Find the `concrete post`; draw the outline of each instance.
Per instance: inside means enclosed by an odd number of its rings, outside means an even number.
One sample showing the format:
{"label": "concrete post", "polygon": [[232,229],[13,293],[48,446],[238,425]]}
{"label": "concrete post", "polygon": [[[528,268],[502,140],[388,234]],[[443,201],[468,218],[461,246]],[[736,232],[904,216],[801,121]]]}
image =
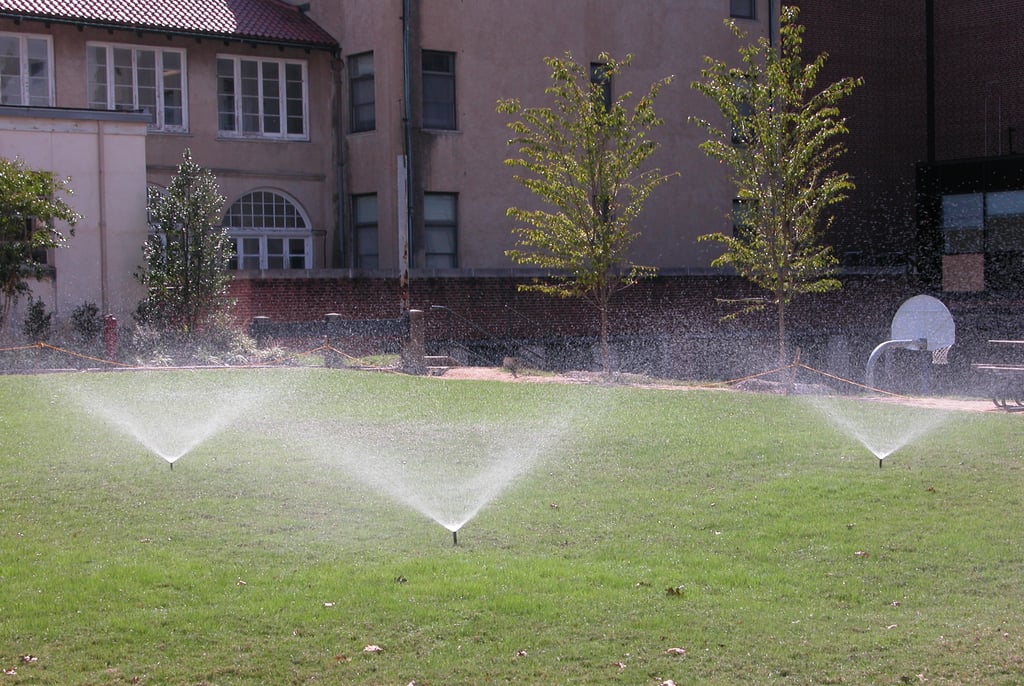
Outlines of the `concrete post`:
{"label": "concrete post", "polygon": [[408,312],[409,332],[403,341],[402,352],[403,369],[408,373],[415,374],[425,374],[427,370],[425,358],[424,333],[425,322],[423,310],[410,309]]}
{"label": "concrete post", "polygon": [[336,334],[342,320],[342,315],[337,313],[329,313],[324,316],[324,321],[326,325],[325,348],[323,354],[324,365],[329,368],[333,368],[342,366],[339,354],[335,352],[336,346],[333,345],[333,340],[337,338]]}

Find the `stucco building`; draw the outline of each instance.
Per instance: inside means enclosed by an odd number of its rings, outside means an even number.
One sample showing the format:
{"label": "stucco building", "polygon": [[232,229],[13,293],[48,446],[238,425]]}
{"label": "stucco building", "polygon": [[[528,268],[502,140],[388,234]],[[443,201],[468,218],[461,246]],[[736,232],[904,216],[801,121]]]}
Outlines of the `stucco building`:
{"label": "stucco building", "polygon": [[[0,155],[24,157],[27,162],[71,177],[84,219],[67,253],[59,256],[55,284],[100,268],[106,288],[57,289],[51,297],[58,318],[85,299],[124,317],[140,294],[130,278],[145,234],[145,184],[165,186],[186,148],[217,176],[226,199],[224,221],[236,239],[239,294],[254,292],[245,282],[281,279],[385,279],[506,276],[523,273],[504,253],[514,243],[506,208],[537,202],[514,182],[503,160],[509,156],[507,118],[495,111],[498,99],[516,97],[528,105],[542,105],[549,78],[544,56],[569,54],[581,63],[596,62],[600,53],[633,57],[633,66],[611,86],[613,94],[645,90],[653,81],[673,75],[656,104],[666,123],[656,134],[661,147],[652,164],[679,174],[653,196],[639,226],[634,259],[673,274],[706,269],[715,247],[695,242],[697,234],[728,229],[732,192],[723,173],[696,148],[702,133],[686,121],[691,114],[710,115],[710,104],[688,86],[699,75],[702,55],[729,56],[737,45],[722,21],[733,15],[754,37],[768,33],[777,13],[772,0],[656,1],[627,5],[595,0],[488,2],[393,0],[293,3],[275,0],[111,0],[1,0],[0,43],[4,55]],[[78,156],[54,128],[48,153],[21,133],[39,128],[25,116],[27,109],[60,111],[59,121],[111,130],[90,122],[116,120],[121,128],[134,127],[132,145],[116,146],[118,154]],[[111,197],[94,208],[96,178],[110,185]],[[90,258],[106,244],[103,266]],[[117,240],[96,238],[113,230]]]}
{"label": "stucco building", "polygon": [[4,0],[0,5],[0,156],[21,158],[30,166],[68,177],[75,194],[69,201],[83,216],[67,249],[51,250],[52,279],[33,288],[60,320],[87,301],[125,321],[143,295],[132,275],[142,261],[141,247],[147,235],[146,201],[147,185],[165,186],[188,148],[197,163],[214,170],[226,201],[224,219],[236,241],[239,270],[316,269],[326,266],[338,222],[335,129],[338,42],[295,7],[276,0],[246,0],[189,2]]}

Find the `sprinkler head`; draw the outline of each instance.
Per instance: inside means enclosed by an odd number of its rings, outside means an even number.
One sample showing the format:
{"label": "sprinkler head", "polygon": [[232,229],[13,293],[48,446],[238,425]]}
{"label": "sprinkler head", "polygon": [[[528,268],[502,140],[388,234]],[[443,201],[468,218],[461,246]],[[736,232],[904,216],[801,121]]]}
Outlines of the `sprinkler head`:
{"label": "sprinkler head", "polygon": [[879,458],[878,463],[879,461],[879,468],[881,469],[883,465],[883,462],[884,458]]}
{"label": "sprinkler head", "polygon": [[452,531],[453,541],[453,545],[456,546],[458,545],[457,530]]}
{"label": "sprinkler head", "polygon": [[173,471],[173,467],[174,463],[172,462],[169,463],[170,469],[172,471]]}

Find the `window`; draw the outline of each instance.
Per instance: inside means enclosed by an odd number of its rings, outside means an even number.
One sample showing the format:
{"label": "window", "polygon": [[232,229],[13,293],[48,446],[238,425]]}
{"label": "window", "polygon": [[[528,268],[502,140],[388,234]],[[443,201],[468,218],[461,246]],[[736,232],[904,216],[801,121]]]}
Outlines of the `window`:
{"label": "window", "polygon": [[456,126],[455,83],[455,53],[424,50],[422,54],[422,90],[423,102],[422,127],[428,129],[454,130]]}
{"label": "window", "polygon": [[0,33],[0,104],[49,107],[53,106],[52,59],[52,45],[49,36]]}
{"label": "window", "polygon": [[354,239],[355,267],[374,269],[379,267],[378,222],[378,209],[377,196],[373,194],[352,196],[352,207],[354,226]]}
{"label": "window", "polygon": [[734,145],[747,145],[756,140],[751,125],[751,119],[755,111],[749,95],[751,87],[750,82],[746,81],[746,76],[735,79],[736,119],[730,122],[731,130],[731,140]]}
{"label": "window", "polygon": [[748,233],[755,228],[754,223],[755,220],[754,213],[757,201],[752,199],[734,198],[732,202],[732,217],[733,235],[737,236],[744,233]]}
{"label": "window", "polygon": [[730,17],[734,18],[755,19],[755,0],[730,0]]}
{"label": "window", "polygon": [[229,268],[243,270],[291,269],[309,269],[312,265],[312,242],[309,222],[298,206],[287,197],[274,191],[258,190],[246,194],[233,203],[226,213],[223,224],[227,228],[235,246],[235,254]]}
{"label": "window", "polygon": [[306,62],[255,58],[249,59],[219,55],[217,62],[218,127],[220,135],[235,137],[253,137],[308,140],[308,111]]}
{"label": "window", "polygon": [[375,86],[373,53],[369,52],[351,56],[348,60],[350,95],[350,130],[354,132],[375,130]]}
{"label": "window", "polygon": [[[948,290],[1019,289],[1019,279],[1024,267],[1024,190],[951,194],[942,196],[942,212],[941,225],[944,247],[944,287]],[[947,279],[947,272],[955,274],[957,286],[952,287],[953,278]],[[968,283],[965,275],[973,277]]]}
{"label": "window", "polygon": [[984,194],[978,193],[945,195],[942,199],[942,225],[945,254],[980,253],[984,250],[983,240],[984,236]]}
{"label": "window", "polygon": [[611,76],[608,72],[607,66],[603,63],[597,62],[590,65],[590,83],[600,88],[605,111],[610,110],[612,103]]}
{"label": "window", "polygon": [[424,198],[425,268],[454,268],[458,266],[457,257],[457,195],[448,193],[425,193]]}
{"label": "window", "polygon": [[187,130],[185,94],[185,54],[183,50],[146,48],[131,46],[88,44],[87,49],[87,82],[89,107],[95,109],[146,111],[152,116],[150,128],[154,130],[181,131]]}

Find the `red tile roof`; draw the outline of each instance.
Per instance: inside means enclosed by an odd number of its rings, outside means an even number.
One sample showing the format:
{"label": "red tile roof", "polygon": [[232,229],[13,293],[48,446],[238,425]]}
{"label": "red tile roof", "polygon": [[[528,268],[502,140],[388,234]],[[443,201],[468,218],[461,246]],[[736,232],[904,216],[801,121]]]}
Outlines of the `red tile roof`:
{"label": "red tile roof", "polygon": [[335,39],[299,9],[281,0],[0,0],[0,16],[98,25],[106,27],[162,31],[192,35],[213,36],[279,44],[291,44],[325,48],[337,48]]}

